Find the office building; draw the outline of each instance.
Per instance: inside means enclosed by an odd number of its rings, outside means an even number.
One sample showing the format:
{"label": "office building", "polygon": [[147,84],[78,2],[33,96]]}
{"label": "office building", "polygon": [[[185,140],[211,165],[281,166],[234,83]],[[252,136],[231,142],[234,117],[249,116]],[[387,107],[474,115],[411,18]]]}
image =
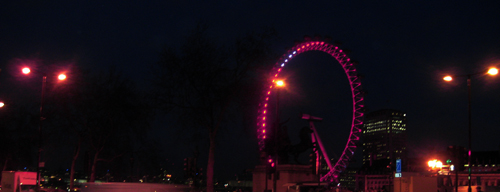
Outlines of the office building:
{"label": "office building", "polygon": [[373,166],[375,161],[380,162],[387,162],[391,168],[395,167],[395,163],[396,159],[402,159],[403,164],[405,162],[407,155],[407,136],[406,132],[407,126],[407,117],[406,113],[398,110],[388,109],[381,110],[369,113],[365,117],[363,135],[363,166]]}

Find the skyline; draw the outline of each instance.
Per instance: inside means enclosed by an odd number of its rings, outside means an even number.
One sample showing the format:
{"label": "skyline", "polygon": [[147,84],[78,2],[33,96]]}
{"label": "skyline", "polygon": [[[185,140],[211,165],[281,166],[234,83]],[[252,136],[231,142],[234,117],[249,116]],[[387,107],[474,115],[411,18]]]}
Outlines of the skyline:
{"label": "skyline", "polygon": [[[368,112],[386,108],[401,110],[408,114],[408,148],[416,155],[422,155],[431,148],[443,149],[449,145],[467,146],[467,95],[465,78],[448,83],[441,80],[445,74],[468,74],[484,70],[493,65],[500,67],[500,17],[500,3],[493,1],[477,3],[462,1],[452,3],[429,1],[411,3],[403,2],[357,2],[327,1],[309,2],[289,1],[285,2],[245,1],[239,3],[230,1],[212,2],[190,1],[172,3],[159,1],[145,2],[128,2],[106,1],[102,2],[4,2],[0,9],[1,30],[0,35],[0,68],[5,69],[16,59],[37,58],[46,64],[52,62],[67,62],[98,70],[114,64],[139,85],[147,86],[144,79],[148,74],[148,66],[159,60],[158,53],[165,47],[178,47],[185,35],[200,21],[208,22],[212,36],[223,44],[231,42],[234,38],[267,26],[277,29],[279,40],[273,45],[279,55],[284,54],[287,47],[293,47],[295,39],[301,41],[304,35],[315,35],[330,36],[333,40],[342,42],[341,48],[351,50],[350,58],[359,62],[358,71],[363,76],[362,85],[366,93],[365,102]],[[302,54],[292,60],[284,71],[291,89],[283,95],[283,119],[290,117],[289,126],[298,129],[307,123],[297,118],[301,112],[324,118],[323,122],[316,124],[319,133],[328,138],[333,152],[345,146],[350,118],[343,115],[352,108],[345,104],[350,97],[347,80],[338,63],[328,55],[313,52]],[[500,144],[496,138],[500,101],[500,77],[484,77],[472,78],[472,150],[499,150]],[[226,168],[234,172],[253,167],[257,158],[255,130],[244,130],[240,127],[222,133],[223,139],[216,156],[216,175]],[[168,118],[162,118],[155,123],[155,138],[165,137],[162,147],[176,145],[174,137],[161,131],[169,128]],[[173,158],[181,160],[191,154],[190,149],[169,152]],[[6,69],[0,72],[0,86],[4,87],[8,74]],[[228,165],[228,160],[241,161],[239,165]],[[289,131],[291,137],[297,142],[296,132]],[[4,89],[0,91],[0,98],[9,91]],[[235,173],[224,173],[222,177],[229,177]]]}

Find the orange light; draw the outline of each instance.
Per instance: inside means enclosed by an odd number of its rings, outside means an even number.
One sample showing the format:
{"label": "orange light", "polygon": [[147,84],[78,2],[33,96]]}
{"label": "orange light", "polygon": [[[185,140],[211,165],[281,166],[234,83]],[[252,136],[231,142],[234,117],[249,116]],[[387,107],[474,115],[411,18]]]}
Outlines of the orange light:
{"label": "orange light", "polygon": [[31,72],[30,69],[31,68],[26,67],[22,69],[22,73],[25,74],[29,74]]}
{"label": "orange light", "polygon": [[59,76],[58,74],[58,79],[61,80],[65,80],[67,76],[64,74],[60,74]]}
{"label": "orange light", "polygon": [[487,73],[490,75],[497,75],[498,73],[498,69],[493,67],[489,69]]}
{"label": "orange light", "polygon": [[440,161],[436,159],[428,161],[428,165],[431,169],[435,169],[436,168],[441,169],[443,167],[443,163]]}
{"label": "orange light", "polygon": [[282,80],[278,80],[276,83],[277,86],[279,87],[283,87],[284,85],[284,81]]}
{"label": "orange light", "polygon": [[454,79],[450,76],[446,76],[442,79],[445,81],[451,81]]}

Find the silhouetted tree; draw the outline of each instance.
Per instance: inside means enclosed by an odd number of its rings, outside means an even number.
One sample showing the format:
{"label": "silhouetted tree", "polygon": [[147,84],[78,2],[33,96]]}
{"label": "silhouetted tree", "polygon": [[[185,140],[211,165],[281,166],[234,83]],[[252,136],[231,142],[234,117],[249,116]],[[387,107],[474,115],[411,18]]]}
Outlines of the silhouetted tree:
{"label": "silhouetted tree", "polygon": [[207,192],[214,192],[214,170],[216,143],[217,135],[221,128],[228,126],[228,120],[230,116],[243,115],[241,111],[237,111],[238,107],[247,106],[255,94],[255,90],[260,86],[259,81],[263,74],[258,73],[259,69],[271,66],[275,56],[272,52],[269,44],[275,37],[274,30],[266,30],[261,33],[250,33],[244,37],[237,40],[235,44],[230,46],[223,46],[208,35],[208,26],[199,24],[186,38],[179,51],[171,48],[163,51],[159,61],[153,68],[154,79],[152,79],[155,98],[159,107],[175,116],[181,128],[205,129],[209,140],[208,159],[206,172]]}
{"label": "silhouetted tree", "polygon": [[73,177],[75,170],[75,164],[82,148],[82,144],[85,143],[87,148],[92,152],[90,177],[89,182],[94,182],[96,178],[97,163],[101,161],[111,161],[125,154],[133,151],[133,142],[140,141],[149,127],[149,122],[151,115],[150,106],[140,92],[136,88],[133,82],[123,77],[113,67],[106,72],[102,72],[96,75],[81,73],[75,75],[75,79],[71,87],[66,90],[65,97],[61,97],[59,103],[59,110],[61,110],[60,120],[62,127],[70,127],[73,134],[75,149],[72,159],[70,187],[73,187]]}

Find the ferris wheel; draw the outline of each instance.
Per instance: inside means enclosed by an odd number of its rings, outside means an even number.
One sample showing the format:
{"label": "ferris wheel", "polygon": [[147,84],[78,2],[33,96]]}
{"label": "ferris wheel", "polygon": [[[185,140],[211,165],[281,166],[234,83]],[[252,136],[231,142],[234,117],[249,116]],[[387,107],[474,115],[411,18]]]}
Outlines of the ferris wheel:
{"label": "ferris wheel", "polygon": [[[271,72],[272,78],[269,79],[268,84],[263,100],[259,105],[257,124],[257,132],[259,149],[261,152],[265,150],[265,145],[267,137],[269,126],[265,126],[272,123],[266,123],[266,118],[269,114],[268,105],[269,99],[271,95],[275,90],[273,88],[281,73],[293,58],[302,53],[310,51],[320,51],[330,55],[335,58],[342,67],[348,79],[351,88],[352,104],[352,119],[349,136],[346,144],[341,156],[335,164],[331,164],[325,151],[322,154],[330,169],[328,173],[321,175],[320,180],[323,182],[338,182],[338,175],[345,170],[356,149],[356,144],[359,140],[362,132],[364,102],[360,79],[353,62],[351,60],[343,51],[343,50],[336,46],[323,41],[306,40],[305,42],[299,43],[287,51],[277,62]],[[272,159],[269,159],[268,163],[272,163]]]}

